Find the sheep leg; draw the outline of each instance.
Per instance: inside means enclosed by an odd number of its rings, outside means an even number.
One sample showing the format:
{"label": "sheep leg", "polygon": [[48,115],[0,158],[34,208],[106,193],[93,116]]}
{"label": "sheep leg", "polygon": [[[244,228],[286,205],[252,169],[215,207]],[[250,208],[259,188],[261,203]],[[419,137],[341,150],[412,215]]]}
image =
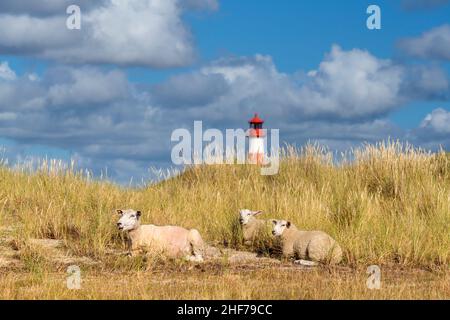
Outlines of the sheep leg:
{"label": "sheep leg", "polygon": [[186,257],[185,255],[185,260],[187,260],[189,262],[195,262],[199,263],[204,261],[202,256],[200,255],[187,255]]}
{"label": "sheep leg", "polygon": [[250,240],[246,240],[248,241],[244,241],[244,245],[247,246],[252,246],[253,242]]}
{"label": "sheep leg", "polygon": [[204,247],[203,252],[203,256],[207,258],[216,258],[221,256],[222,254],[222,252],[217,248],[216,247],[205,244]]}
{"label": "sheep leg", "polygon": [[139,255],[140,253],[140,252],[139,248],[133,248],[129,251],[128,256],[131,257],[135,257]]}
{"label": "sheep leg", "polygon": [[202,255],[205,248],[205,246],[202,238],[200,234],[196,229],[193,229],[189,231],[189,243],[191,247],[192,255],[197,259],[203,261]]}
{"label": "sheep leg", "polygon": [[296,260],[295,259],[294,264],[296,264],[304,266],[309,266],[311,267],[316,266],[319,264],[316,262],[307,260],[299,259],[301,260]]}

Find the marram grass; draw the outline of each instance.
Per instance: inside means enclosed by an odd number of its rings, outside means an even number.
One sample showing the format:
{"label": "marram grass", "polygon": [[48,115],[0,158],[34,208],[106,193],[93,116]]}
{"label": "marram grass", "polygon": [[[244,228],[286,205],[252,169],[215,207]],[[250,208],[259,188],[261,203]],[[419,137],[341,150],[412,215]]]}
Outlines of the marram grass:
{"label": "marram grass", "polygon": [[239,243],[236,239],[239,230],[235,226],[239,209],[246,208],[265,211],[264,218],[278,218],[289,219],[300,228],[311,230],[324,230],[337,239],[345,250],[345,264],[394,263],[416,266],[448,266],[450,251],[450,159],[443,153],[433,154],[396,143],[389,142],[376,145],[370,145],[352,152],[353,160],[335,164],[330,153],[319,147],[309,145],[300,150],[289,149],[285,152],[278,175],[262,177],[257,166],[233,165],[201,166],[190,168],[180,175],[141,189],[123,188],[108,182],[91,180],[82,172],[77,172],[71,167],[65,168],[59,163],[44,165],[33,174],[24,170],[0,168],[0,206],[2,223],[16,225],[18,241],[30,238],[42,238],[61,239],[76,254],[102,258],[108,250],[122,245],[122,239],[115,228],[116,217],[114,208],[133,208],[143,211],[143,223],[172,224],[198,229],[206,240],[213,243]]}
{"label": "marram grass", "polygon": [[[0,222],[2,226],[13,230],[14,243],[20,250],[27,272],[53,270],[43,252],[30,252],[26,245],[28,238],[60,239],[72,255],[91,258],[102,263],[101,267],[113,272],[143,270],[142,262],[112,255],[113,251],[124,250],[123,239],[115,227],[118,218],[113,211],[117,208],[133,208],[143,211],[143,223],[162,225],[172,224],[198,229],[208,243],[240,248],[239,231],[237,225],[238,209],[245,208],[265,211],[263,218],[280,218],[290,220],[301,229],[326,231],[340,243],[344,251],[344,265],[359,271],[372,264],[414,269],[443,270],[447,275],[450,258],[450,158],[444,152],[431,153],[395,142],[387,142],[374,145],[368,145],[339,156],[339,162],[324,148],[312,145],[299,149],[289,147],[284,150],[279,174],[272,176],[262,176],[258,167],[249,165],[222,165],[193,167],[178,175],[161,182],[140,188],[125,188],[103,180],[95,180],[87,174],[58,162],[45,162],[37,169],[0,167]],[[5,279],[0,285],[6,287]]]}

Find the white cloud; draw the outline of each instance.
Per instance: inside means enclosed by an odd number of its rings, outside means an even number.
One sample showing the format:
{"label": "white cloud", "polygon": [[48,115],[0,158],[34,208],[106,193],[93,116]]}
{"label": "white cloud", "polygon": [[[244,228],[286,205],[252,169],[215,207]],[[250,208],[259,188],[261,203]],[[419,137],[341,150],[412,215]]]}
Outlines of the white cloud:
{"label": "white cloud", "polygon": [[424,33],[420,37],[410,38],[404,39],[399,42],[399,47],[403,50],[408,54],[415,57],[430,59],[450,60],[450,25],[445,25],[435,28]]}
{"label": "white cloud", "polygon": [[59,15],[66,12],[67,7],[74,4],[78,5],[85,11],[91,10],[93,8],[101,5],[107,0],[43,0],[39,1],[21,0],[2,0],[0,3],[0,12],[4,13],[21,14],[26,14],[32,16],[40,16]]}
{"label": "white cloud", "polygon": [[10,112],[3,112],[5,113],[0,113],[0,121],[14,120],[17,119],[17,114]]}
{"label": "white cloud", "polygon": [[[129,82],[123,72],[106,68],[82,67],[51,67],[34,82],[26,73],[11,81],[0,81],[0,137],[12,140],[21,145],[40,145],[62,150],[68,150],[96,172],[108,166],[110,174],[127,182],[126,172],[146,174],[150,165],[170,165],[171,131],[180,127],[191,128],[195,120],[204,120],[204,127],[229,128],[242,128],[247,126],[246,119],[259,111],[269,127],[281,129],[281,140],[299,144],[310,140],[324,142],[335,148],[352,146],[365,141],[373,142],[389,137],[405,137],[405,132],[386,119],[390,112],[408,101],[429,100],[447,96],[448,82],[437,69],[413,68],[377,58],[365,51],[355,49],[347,51],[335,47],[313,73],[286,74],[279,71],[269,56],[237,57],[218,59],[194,71],[182,73],[154,86],[137,85]],[[448,121],[443,110],[432,114],[422,125],[421,132],[440,141],[450,135],[443,130]]]}
{"label": "white cloud", "polygon": [[[22,14],[26,9],[21,6],[15,10],[10,10],[0,16],[0,53],[34,55],[41,58],[52,59],[72,63],[100,63],[126,65],[137,65],[161,68],[187,65],[194,60],[195,54],[192,37],[182,18],[183,7],[178,0],[110,0],[101,2],[87,11],[82,11],[82,30],[67,30],[66,25],[66,15],[65,10],[57,14],[43,16],[35,14],[34,6],[29,9],[31,14]],[[49,5],[48,11],[53,11],[68,3],[56,0]],[[216,2],[199,0],[197,6],[210,7]],[[11,1],[6,2],[14,7]]]}
{"label": "white cloud", "polygon": [[411,141],[427,149],[434,150],[438,150],[441,148],[448,151],[450,150],[450,112],[442,108],[438,108],[434,110],[424,118],[419,127],[408,132],[407,137]]}
{"label": "white cloud", "polygon": [[447,111],[441,108],[433,110],[431,114],[428,114],[422,122],[420,127],[424,129],[429,129],[438,134],[450,134],[450,111]]}
{"label": "white cloud", "polygon": [[76,69],[61,68],[56,72],[63,73],[64,80],[57,83],[51,84],[48,88],[47,98],[50,105],[63,106],[84,105],[89,108],[92,104],[111,103],[125,97],[129,94],[128,82],[124,74],[118,71],[101,72],[97,69],[84,67],[86,68]]}
{"label": "white cloud", "polygon": [[39,76],[37,74],[33,73],[27,75],[28,80],[33,81],[39,81]]}
{"label": "white cloud", "polygon": [[178,75],[161,84],[155,86],[152,90],[153,101],[158,104],[170,108],[179,108],[201,106],[209,104],[216,100],[227,93],[229,88],[227,82],[221,75],[211,74],[210,75],[197,72],[194,73]]}
{"label": "white cloud", "polygon": [[300,90],[299,100],[307,109],[307,114],[329,114],[344,118],[348,118],[372,116],[388,112],[401,104],[403,99],[400,95],[400,88],[403,80],[404,70],[388,60],[380,60],[366,51],[354,49],[350,51],[344,51],[335,45],[330,53],[315,72],[309,74],[308,82]]}
{"label": "white cloud", "polygon": [[[165,98],[158,101],[163,106],[183,105],[177,99],[179,93],[192,107],[184,111],[194,117],[206,117],[219,121],[225,116],[227,121],[239,121],[243,114],[251,114],[259,112],[273,119],[288,119],[292,122],[315,119],[333,121],[362,121],[382,117],[412,100],[444,100],[448,98],[449,84],[447,77],[439,68],[413,67],[396,64],[390,60],[380,60],[366,51],[356,49],[345,51],[335,45],[317,69],[309,72],[290,75],[279,72],[270,57],[258,55],[251,57],[234,57],[221,59],[187,75],[176,76],[166,83],[158,86],[171,94],[165,94]],[[195,90],[190,88],[195,84]]]}
{"label": "white cloud", "polygon": [[17,78],[16,74],[9,66],[8,62],[3,62],[1,63],[0,64],[0,79],[7,80],[14,80]]}

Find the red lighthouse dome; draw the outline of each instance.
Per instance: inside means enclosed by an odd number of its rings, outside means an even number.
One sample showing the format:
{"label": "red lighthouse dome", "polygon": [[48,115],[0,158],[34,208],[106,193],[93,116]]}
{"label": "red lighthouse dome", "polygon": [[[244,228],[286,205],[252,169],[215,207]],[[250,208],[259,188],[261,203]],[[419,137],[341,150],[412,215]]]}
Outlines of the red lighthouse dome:
{"label": "red lighthouse dome", "polygon": [[262,119],[261,120],[256,112],[254,116],[251,120],[250,118],[249,123],[252,124],[262,124],[265,122]]}
{"label": "red lighthouse dome", "polygon": [[249,136],[254,137],[263,137],[264,135],[263,128],[264,120],[260,119],[257,113],[255,113],[254,117],[248,121],[250,126],[249,135]]}

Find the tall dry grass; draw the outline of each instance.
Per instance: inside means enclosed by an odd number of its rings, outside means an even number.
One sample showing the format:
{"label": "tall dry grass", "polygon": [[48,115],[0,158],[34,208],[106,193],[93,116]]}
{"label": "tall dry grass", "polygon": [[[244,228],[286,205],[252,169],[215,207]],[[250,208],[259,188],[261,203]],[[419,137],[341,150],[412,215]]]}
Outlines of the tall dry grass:
{"label": "tall dry grass", "polygon": [[[143,223],[172,224],[198,229],[208,242],[239,246],[239,230],[236,226],[238,208],[244,208],[264,210],[266,218],[280,218],[289,219],[300,228],[325,230],[339,241],[345,252],[345,264],[351,266],[374,264],[395,264],[433,268],[448,268],[450,255],[450,158],[443,152],[434,155],[393,141],[355,149],[344,156],[338,165],[332,153],[321,147],[309,145],[301,149],[287,148],[284,152],[279,175],[261,176],[258,167],[246,165],[224,165],[191,167],[179,176],[140,189],[124,188],[103,180],[94,180],[84,172],[56,162],[44,162],[35,170],[0,167],[0,217],[2,225],[13,225],[18,247],[31,238],[62,239],[72,254],[110,262],[109,251],[123,248],[122,238],[115,228],[114,208],[134,208],[143,211]],[[118,259],[114,265],[120,267],[121,263]]]}

